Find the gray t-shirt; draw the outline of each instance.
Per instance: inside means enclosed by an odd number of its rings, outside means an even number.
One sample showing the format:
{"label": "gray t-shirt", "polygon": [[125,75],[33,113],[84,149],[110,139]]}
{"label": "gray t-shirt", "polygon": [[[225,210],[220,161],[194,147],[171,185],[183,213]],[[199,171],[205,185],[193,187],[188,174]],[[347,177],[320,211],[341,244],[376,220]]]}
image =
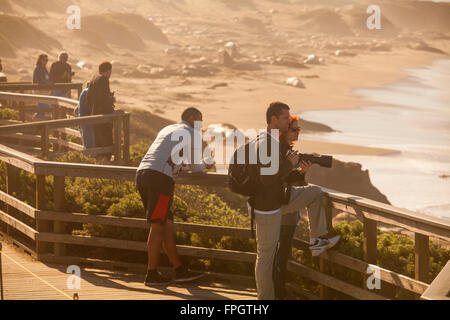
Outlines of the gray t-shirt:
{"label": "gray t-shirt", "polygon": [[[160,131],[141,162],[138,171],[150,169],[160,172],[174,179],[181,169],[196,172],[202,172],[206,167],[205,161],[202,158],[202,146],[201,133],[195,130],[190,126],[188,122],[182,121],[179,123],[167,126]],[[178,156],[182,150],[183,157]],[[194,142],[194,137],[199,140]]]}

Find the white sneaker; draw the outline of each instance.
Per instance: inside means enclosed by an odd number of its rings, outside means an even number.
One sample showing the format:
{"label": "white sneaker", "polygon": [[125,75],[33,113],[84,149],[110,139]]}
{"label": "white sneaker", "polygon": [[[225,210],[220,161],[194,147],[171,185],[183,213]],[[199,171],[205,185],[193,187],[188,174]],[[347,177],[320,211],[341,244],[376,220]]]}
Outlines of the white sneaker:
{"label": "white sneaker", "polygon": [[325,238],[317,238],[309,247],[313,256],[315,257],[320,255],[325,251],[333,247],[337,244],[340,239],[340,235],[327,239]]}

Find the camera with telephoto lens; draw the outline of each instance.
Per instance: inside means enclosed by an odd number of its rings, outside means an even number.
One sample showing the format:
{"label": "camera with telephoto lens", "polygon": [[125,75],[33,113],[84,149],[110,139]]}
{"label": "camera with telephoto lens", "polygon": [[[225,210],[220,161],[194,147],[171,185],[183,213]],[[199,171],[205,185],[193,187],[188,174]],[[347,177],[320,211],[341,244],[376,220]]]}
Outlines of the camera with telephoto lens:
{"label": "camera with telephoto lens", "polygon": [[[333,157],[331,156],[324,155],[310,154],[298,153],[299,157],[298,161],[297,166],[303,161],[308,162],[308,161],[312,163],[313,164],[317,164],[321,166],[322,167],[331,168],[332,166]],[[296,151],[291,151],[288,153],[296,153]]]}

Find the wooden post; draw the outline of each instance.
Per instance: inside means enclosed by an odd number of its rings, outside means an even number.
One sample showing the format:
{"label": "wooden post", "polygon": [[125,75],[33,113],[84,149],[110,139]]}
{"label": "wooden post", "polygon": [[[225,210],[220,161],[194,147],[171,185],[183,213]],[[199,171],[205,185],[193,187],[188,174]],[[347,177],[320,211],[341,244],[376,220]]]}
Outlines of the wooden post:
{"label": "wooden post", "polygon": [[20,121],[25,122],[26,120],[25,108],[25,104],[24,102],[20,102],[19,105],[19,117]]}
{"label": "wooden post", "polygon": [[[377,245],[377,222],[373,220],[368,219],[364,217],[363,222],[364,223],[363,230],[364,235],[363,240],[364,260],[371,264],[376,265]],[[363,279],[363,288],[367,289],[367,281],[370,275],[364,274]]]}
{"label": "wooden post", "polygon": [[122,116],[123,121],[123,133],[124,137],[123,150],[123,161],[125,165],[129,165],[130,157],[130,115],[131,114],[127,113]]}
{"label": "wooden post", "polygon": [[[330,290],[329,288],[323,285],[320,285],[320,299],[323,300],[327,300],[331,299]],[[319,266],[320,272],[327,274],[329,271],[329,263],[323,258],[319,258]]]}
{"label": "wooden post", "polygon": [[77,95],[77,100],[78,100],[83,90],[83,88],[82,84],[78,84],[77,89],[78,97]]}
{"label": "wooden post", "polygon": [[[59,119],[60,115],[60,109],[59,105],[55,104],[54,106],[53,104],[53,120]],[[53,144],[53,151],[58,151],[60,150],[59,143],[58,141]],[[60,137],[60,135],[59,131],[55,130],[54,132],[53,130],[53,136],[57,139],[61,138]]]}
{"label": "wooden post", "polygon": [[2,244],[0,241],[0,300],[4,301],[4,297],[3,280],[2,261]]}
{"label": "wooden post", "polygon": [[[67,113],[65,109],[60,107],[60,115],[61,119],[66,119],[67,117]],[[61,133],[60,136],[60,137],[63,141],[67,141],[67,135],[65,133]],[[62,146],[60,147],[60,151],[69,151],[68,147]]]}
{"label": "wooden post", "polygon": [[114,126],[114,163],[117,165],[121,164],[121,149],[122,151],[121,144],[121,121],[120,117],[115,117],[113,122]]}
{"label": "wooden post", "polygon": [[[322,204],[324,208],[328,232],[332,231],[332,208],[330,199],[326,197],[324,197]],[[324,285],[320,285],[320,296],[321,300],[326,300],[331,299],[330,289]],[[330,263],[326,260],[323,258],[319,258],[319,264],[320,272],[327,274],[329,271]]]}
{"label": "wooden post", "polygon": [[415,232],[415,279],[423,282],[428,283],[429,281],[428,272],[429,274],[429,255],[430,257],[429,248],[429,237]]}
{"label": "wooden post", "polygon": [[44,159],[48,156],[49,144],[49,136],[48,127],[45,125],[44,124],[41,128],[41,155],[42,159]]}
{"label": "wooden post", "polygon": [[[46,205],[45,196],[45,176],[41,175],[36,175],[36,210],[45,210],[45,203]],[[39,260],[41,254],[53,252],[52,244],[44,242],[36,241],[36,249],[37,259]],[[38,219],[36,219],[36,230],[39,232],[53,232],[53,225],[50,221]]]}
{"label": "wooden post", "polygon": [[364,260],[371,264],[376,264],[377,248],[377,223],[376,221],[364,218]]}
{"label": "wooden post", "polygon": [[[54,176],[54,185],[53,193],[55,208],[57,212],[65,212],[65,176]],[[57,256],[62,256],[66,254],[66,247],[64,244],[56,243],[54,245],[54,254]],[[64,222],[54,221],[53,224],[53,228],[55,233],[65,233],[65,228],[66,226]]]}
{"label": "wooden post", "polygon": [[[10,164],[6,164],[6,188],[7,194],[12,195],[13,195],[13,193],[17,191],[17,187],[18,175],[19,172],[17,168]],[[11,206],[7,205],[6,212],[11,214],[14,209]],[[7,234],[9,238],[11,231],[11,227],[7,223]]]}

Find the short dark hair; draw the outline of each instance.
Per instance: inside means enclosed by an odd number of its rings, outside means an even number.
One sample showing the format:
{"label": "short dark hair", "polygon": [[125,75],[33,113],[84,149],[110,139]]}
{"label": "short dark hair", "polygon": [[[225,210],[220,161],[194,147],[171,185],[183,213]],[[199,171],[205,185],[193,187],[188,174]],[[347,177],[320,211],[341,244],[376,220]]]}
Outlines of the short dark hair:
{"label": "short dark hair", "polygon": [[42,60],[43,60],[47,59],[48,61],[48,55],[46,54],[40,54],[38,57],[37,62],[36,60],[36,65],[40,64]]}
{"label": "short dark hair", "polygon": [[99,72],[101,73],[106,72],[110,70],[112,70],[112,64],[109,62],[102,62],[99,66]]}
{"label": "short dark hair", "polygon": [[182,115],[181,117],[183,121],[188,121],[191,116],[201,115],[201,111],[194,107],[190,107],[183,111]]}
{"label": "short dark hair", "polygon": [[287,104],[277,101],[276,102],[272,102],[269,106],[267,110],[266,115],[267,124],[269,125],[271,122],[271,120],[272,116],[276,116],[278,119],[284,110],[290,110],[289,106]]}

